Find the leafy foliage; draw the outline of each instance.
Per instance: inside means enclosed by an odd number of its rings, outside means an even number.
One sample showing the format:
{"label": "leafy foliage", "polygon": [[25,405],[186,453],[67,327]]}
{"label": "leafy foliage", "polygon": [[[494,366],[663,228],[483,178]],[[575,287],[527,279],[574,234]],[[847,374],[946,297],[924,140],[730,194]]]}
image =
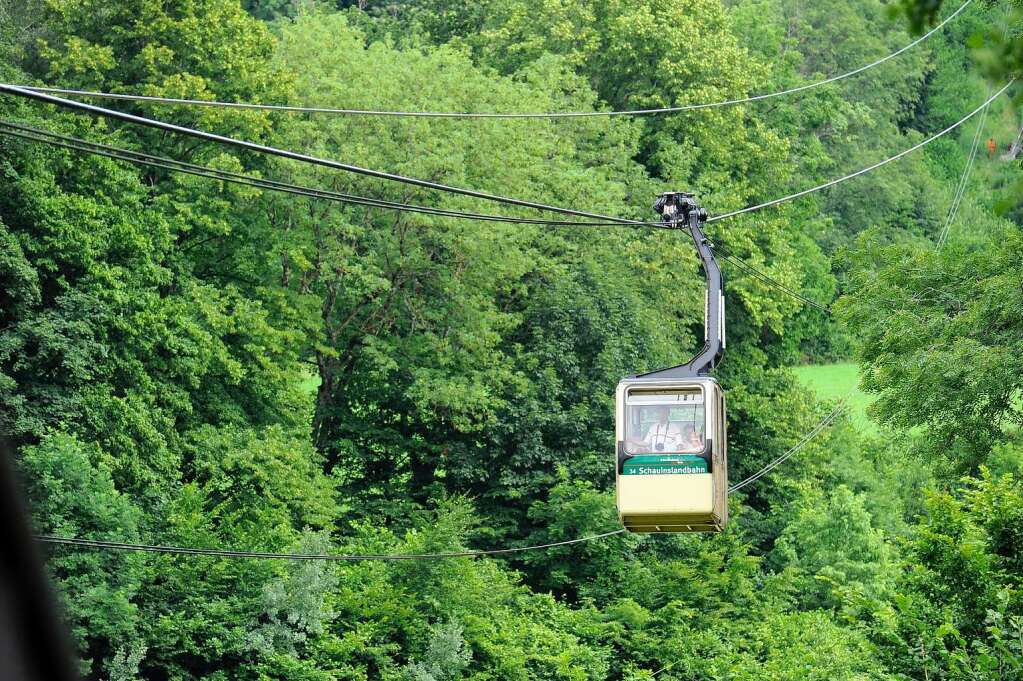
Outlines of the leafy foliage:
{"label": "leafy foliage", "polygon": [[[668,231],[507,225],[353,206],[223,184],[5,138],[0,138],[0,426],[14,440],[38,532],[95,539],[317,554],[413,554],[557,542],[614,530],[612,395],[620,376],[683,362],[701,342],[703,282],[689,242]],[[615,536],[541,551],[429,561],[290,562],[53,549],[48,560],[88,679],[260,680],[649,679],[960,679],[1020,678],[1020,375],[1018,211],[993,216],[1012,174],[985,168],[963,198],[974,229],[933,250],[973,138],[968,126],[960,136],[830,193],[709,225],[710,237],[759,271],[825,305],[838,297],[843,327],[727,260],[728,354],[717,375],[728,388],[730,474],[735,482],[779,457],[828,412],[786,368],[805,359],[843,358],[855,342],[883,437],[864,437],[842,420],[769,476],[733,495],[730,528],[716,536]],[[590,111],[675,106],[785,89],[861,65],[904,45],[910,37],[877,0],[807,4],[784,0],[488,0],[484,2],[227,0],[0,0],[0,73],[5,81],[175,97],[374,109],[466,111]],[[273,114],[263,111],[118,102],[124,110],[437,182],[643,220],[659,190],[692,189],[714,214],[775,198],[875,162],[958,120],[987,89],[967,72],[966,40],[986,30],[979,10],[921,46],[853,81],[797,97],[664,116],[481,120]],[[4,98],[3,119],[277,180],[448,209],[533,217],[532,211],[281,161]],[[992,108],[993,120],[1014,125],[1010,111]]]}
{"label": "leafy foliage", "polygon": [[999,224],[994,241],[975,246],[958,243],[937,251],[916,242],[881,247],[865,235],[855,261],[856,269],[850,280],[853,294],[842,306],[851,327],[863,340],[860,353],[867,362],[863,385],[881,395],[874,407],[878,415],[894,425],[906,428],[918,426],[925,428],[927,452],[946,457],[967,470],[982,463],[993,445],[1007,438],[1007,430],[1020,424],[1019,318],[1020,234],[1017,226]]}

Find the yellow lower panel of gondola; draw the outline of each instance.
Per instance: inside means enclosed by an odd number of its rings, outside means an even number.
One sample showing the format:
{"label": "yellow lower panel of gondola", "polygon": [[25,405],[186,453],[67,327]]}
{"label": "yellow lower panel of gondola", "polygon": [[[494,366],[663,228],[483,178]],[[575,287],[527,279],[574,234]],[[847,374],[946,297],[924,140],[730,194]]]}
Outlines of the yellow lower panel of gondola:
{"label": "yellow lower panel of gondola", "polygon": [[713,477],[710,473],[700,474],[658,475],[621,475],[618,479],[618,507],[621,520],[626,529],[637,532],[697,532],[720,530],[722,520],[714,510]]}

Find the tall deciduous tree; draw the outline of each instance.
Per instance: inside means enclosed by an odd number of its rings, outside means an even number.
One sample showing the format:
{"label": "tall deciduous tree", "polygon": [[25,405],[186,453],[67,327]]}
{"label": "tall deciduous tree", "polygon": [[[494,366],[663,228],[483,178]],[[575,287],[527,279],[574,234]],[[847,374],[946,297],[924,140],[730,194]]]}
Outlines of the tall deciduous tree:
{"label": "tall deciduous tree", "polygon": [[865,364],[863,387],[880,394],[873,411],[886,422],[901,428],[923,427],[927,454],[943,458],[962,471],[971,471],[989,455],[992,445],[1009,437],[1009,430],[1022,422],[1019,407],[1023,369],[1020,364],[1021,348],[1020,318],[1021,236],[1015,225],[993,223],[985,227],[998,238],[981,245],[956,242],[939,249],[913,241],[882,247],[868,233],[861,241],[849,295],[840,306],[854,333],[861,339],[860,354]]}

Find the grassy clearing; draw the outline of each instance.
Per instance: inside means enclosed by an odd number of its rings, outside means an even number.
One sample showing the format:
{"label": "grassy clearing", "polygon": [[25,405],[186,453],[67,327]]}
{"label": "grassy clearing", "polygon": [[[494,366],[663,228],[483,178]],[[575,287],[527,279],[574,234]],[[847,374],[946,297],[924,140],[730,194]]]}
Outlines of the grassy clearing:
{"label": "grassy clearing", "polygon": [[793,368],[800,381],[824,399],[837,399],[849,394],[849,414],[853,423],[861,432],[872,435],[879,434],[878,426],[866,415],[866,407],[875,399],[859,389],[858,366],[854,363],[840,363],[836,364],[799,366]]}

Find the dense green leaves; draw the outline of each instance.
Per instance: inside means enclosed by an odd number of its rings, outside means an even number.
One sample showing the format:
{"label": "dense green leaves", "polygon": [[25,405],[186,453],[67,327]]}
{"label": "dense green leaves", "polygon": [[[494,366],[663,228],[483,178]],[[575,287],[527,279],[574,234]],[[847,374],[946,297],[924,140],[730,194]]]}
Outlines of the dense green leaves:
{"label": "dense green leaves", "polygon": [[958,243],[936,251],[912,242],[889,247],[875,246],[865,238],[851,282],[855,294],[842,306],[851,326],[862,339],[861,353],[868,363],[864,378],[865,387],[880,393],[876,412],[894,425],[903,427],[924,426],[929,451],[969,470],[984,460],[992,445],[1008,437],[1006,430],[1019,425],[1020,365],[1020,233],[1015,225],[1002,225],[994,232],[998,240],[978,247]]}
{"label": "dense green leaves", "polygon": [[[0,137],[0,425],[19,447],[18,461],[39,532],[89,538],[281,552],[359,554],[424,553],[557,542],[614,530],[612,393],[621,376],[684,362],[702,341],[703,280],[690,243],[677,232],[604,228],[555,229],[392,212],[238,187]],[[734,483],[779,457],[827,413],[785,368],[802,360],[842,357],[855,339],[885,438],[864,440],[843,420],[784,465],[731,498],[731,528],[717,536],[612,536],[596,541],[493,558],[363,562],[289,562],[95,552],[54,546],[49,559],[88,678],[197,680],[772,679],[1019,678],[1020,465],[1019,228],[990,214],[1000,196],[983,187],[1013,179],[990,164],[976,175],[963,206],[972,221],[936,253],[924,238],[940,231],[974,130],[828,194],[709,225],[708,235],[757,269],[824,305],[838,296],[846,329],[727,261],[728,350],[717,377],[728,387],[730,474]],[[672,106],[779,90],[861,65],[909,41],[875,0],[803,4],[781,0],[382,2],[0,0],[0,72],[5,80],[165,96],[374,109],[468,111],[585,111]],[[873,163],[959,119],[987,89],[979,80],[964,81],[967,37],[982,31],[986,16],[978,10],[916,50],[856,80],[790,99],[647,118],[472,120],[308,115],[117,102],[126,110],[369,167],[531,200],[645,220],[659,190],[692,189],[714,214],[742,208]],[[449,209],[533,216],[532,211],[261,157],[4,98],[1,115],[35,126],[280,180]],[[959,483],[948,471],[976,473],[985,461],[993,472]],[[1016,128],[1008,110],[992,109],[992,120]]]}
{"label": "dense green leaves", "polygon": [[[38,531],[43,534],[123,541],[138,541],[142,511],[116,489],[109,470],[99,460],[99,448],[84,444],[73,436],[53,434],[45,438],[40,444],[23,450],[20,465]],[[111,554],[84,552],[52,556],[50,567],[58,582],[72,632],[79,645],[83,666],[98,676],[103,670],[101,664],[105,659],[109,665],[118,652],[126,654],[145,640],[139,634],[140,617],[138,599],[143,580],[141,557],[128,554]]]}

